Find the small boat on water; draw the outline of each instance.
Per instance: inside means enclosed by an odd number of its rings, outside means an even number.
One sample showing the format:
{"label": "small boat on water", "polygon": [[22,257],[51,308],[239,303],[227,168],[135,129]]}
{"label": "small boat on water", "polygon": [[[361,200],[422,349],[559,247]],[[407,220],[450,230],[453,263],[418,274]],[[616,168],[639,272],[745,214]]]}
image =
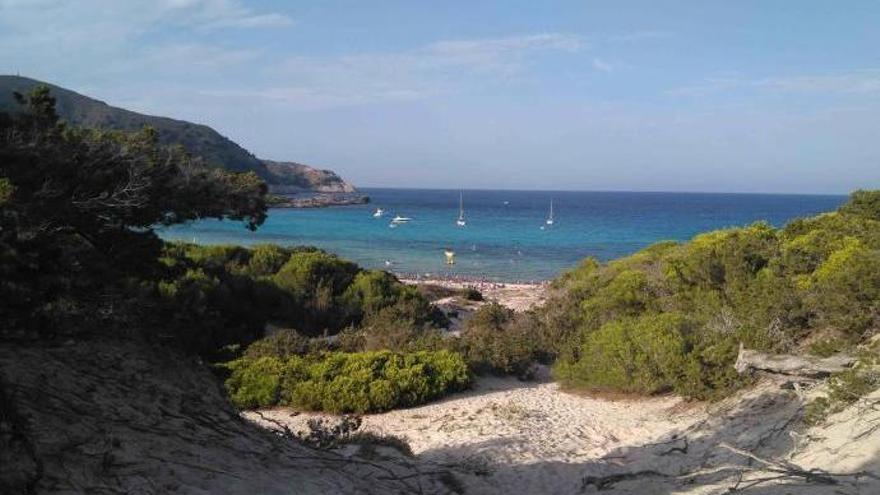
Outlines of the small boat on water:
{"label": "small boat on water", "polygon": [[457,220],[456,221],[457,226],[462,227],[466,226],[466,222],[465,220],[463,206],[463,197],[461,191],[460,194],[460,207],[459,216]]}
{"label": "small boat on water", "polygon": [[389,225],[389,227],[394,228],[398,226],[399,225],[404,224],[409,222],[413,219],[409,217],[405,217],[398,215],[396,215],[391,221]]}
{"label": "small boat on water", "polygon": [[551,198],[550,205],[549,215],[546,221],[547,226],[548,225],[553,225],[554,223],[554,216],[553,201]]}
{"label": "small boat on water", "polygon": [[383,216],[385,212],[382,208],[376,208],[376,209],[372,215],[375,218],[379,218]]}

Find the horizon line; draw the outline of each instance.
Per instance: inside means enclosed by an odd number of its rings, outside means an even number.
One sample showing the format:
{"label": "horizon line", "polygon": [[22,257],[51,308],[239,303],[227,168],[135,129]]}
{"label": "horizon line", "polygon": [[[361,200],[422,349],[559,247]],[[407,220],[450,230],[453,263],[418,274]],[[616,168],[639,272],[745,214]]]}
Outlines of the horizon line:
{"label": "horizon line", "polygon": [[570,193],[638,193],[665,194],[718,194],[741,195],[766,195],[789,196],[822,196],[845,197],[857,190],[870,190],[870,188],[858,188],[846,193],[797,192],[749,191],[714,191],[684,190],[635,190],[613,189],[529,189],[507,188],[443,187],[390,186],[372,186],[355,186],[355,190],[372,189],[424,190],[435,191],[503,191],[513,192]]}

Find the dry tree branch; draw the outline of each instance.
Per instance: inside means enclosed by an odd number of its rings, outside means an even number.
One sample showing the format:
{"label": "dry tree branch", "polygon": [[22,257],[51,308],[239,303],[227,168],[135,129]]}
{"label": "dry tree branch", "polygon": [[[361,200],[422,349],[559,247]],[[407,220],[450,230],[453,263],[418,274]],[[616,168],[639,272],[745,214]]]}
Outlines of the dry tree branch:
{"label": "dry tree branch", "polygon": [[[746,471],[778,473],[778,476],[770,476],[751,481],[747,487],[753,486],[770,481],[793,478],[803,478],[805,482],[832,485],[840,484],[841,479],[855,478],[856,483],[861,477],[880,480],[876,474],[866,471],[846,473],[836,473],[814,468],[815,469],[806,470],[796,465],[787,462],[764,459],[750,452],[732,446],[722,441],[718,446],[737,454],[749,458],[764,466],[764,469],[748,468],[742,468]],[[736,485],[732,490],[737,489]]]}

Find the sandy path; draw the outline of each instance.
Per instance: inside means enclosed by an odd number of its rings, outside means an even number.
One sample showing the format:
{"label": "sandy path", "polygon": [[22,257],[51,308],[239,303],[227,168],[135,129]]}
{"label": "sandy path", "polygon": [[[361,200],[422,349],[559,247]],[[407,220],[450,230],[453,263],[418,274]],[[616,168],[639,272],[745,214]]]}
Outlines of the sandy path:
{"label": "sandy path", "polygon": [[[843,477],[838,484],[804,483],[796,477],[760,484],[742,492],[751,495],[800,494],[807,495],[880,493],[880,409],[857,404],[829,418],[826,424],[806,430],[798,427],[804,402],[798,393],[780,386],[784,381],[765,380],[716,404],[688,403],[673,397],[610,400],[578,396],[560,391],[553,382],[524,383],[508,378],[480,378],[475,389],[429,405],[363,417],[362,430],[405,438],[416,455],[421,473],[452,470],[467,494],[533,494],[606,493],[641,495],[722,495],[734,487],[777,476],[746,457],[721,447],[723,443],[768,459],[792,463],[805,469],[822,469],[840,473],[866,471],[873,474],[857,477]],[[267,418],[287,424],[292,430],[304,430],[309,417],[328,417],[316,414],[297,414],[287,409],[263,411]],[[246,416],[270,428],[275,427],[249,412]],[[880,401],[880,390],[865,400]]]}
{"label": "sandy path", "polygon": [[[516,493],[569,493],[580,483],[582,475],[577,463],[597,458],[622,446],[650,442],[680,427],[691,424],[704,416],[694,411],[683,413],[680,399],[669,397],[615,401],[578,396],[559,391],[556,383],[524,383],[512,378],[479,378],[474,390],[452,396],[444,400],[419,407],[363,417],[362,430],[405,438],[419,458],[427,462],[454,466],[464,471],[490,473],[470,480],[468,493],[495,492],[495,488],[512,490]],[[266,417],[286,424],[294,431],[305,430],[308,418],[328,416],[308,413],[292,415],[289,409],[261,411]],[[250,418],[271,427],[251,413]],[[530,464],[533,469],[519,469]]]}

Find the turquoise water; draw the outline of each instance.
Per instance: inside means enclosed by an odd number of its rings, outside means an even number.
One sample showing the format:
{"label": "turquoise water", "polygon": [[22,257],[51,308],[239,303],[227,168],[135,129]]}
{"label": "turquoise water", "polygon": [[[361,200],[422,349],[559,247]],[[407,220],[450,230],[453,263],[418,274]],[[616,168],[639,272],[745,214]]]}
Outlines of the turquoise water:
{"label": "turquoise water", "polygon": [[[362,189],[373,199],[370,205],[309,209],[272,209],[265,224],[255,233],[247,231],[241,223],[208,220],[161,230],[160,236],[206,244],[249,244],[270,242],[285,245],[314,245],[369,267],[389,269],[396,272],[437,276],[483,277],[500,281],[550,279],[588,255],[604,260],[627,255],[659,240],[686,240],[698,233],[717,228],[744,225],[760,219],[780,227],[793,218],[833,210],[847,198],[841,196],[748,194],[591,192],[488,191],[468,190],[463,192],[467,227],[457,227],[458,190]],[[389,228],[389,221],[397,214],[414,219],[396,228]],[[445,265],[444,250],[448,247],[456,251],[456,265]],[[551,198],[554,202],[555,222],[552,227],[545,224]],[[376,206],[387,210],[381,219],[371,217]]]}

